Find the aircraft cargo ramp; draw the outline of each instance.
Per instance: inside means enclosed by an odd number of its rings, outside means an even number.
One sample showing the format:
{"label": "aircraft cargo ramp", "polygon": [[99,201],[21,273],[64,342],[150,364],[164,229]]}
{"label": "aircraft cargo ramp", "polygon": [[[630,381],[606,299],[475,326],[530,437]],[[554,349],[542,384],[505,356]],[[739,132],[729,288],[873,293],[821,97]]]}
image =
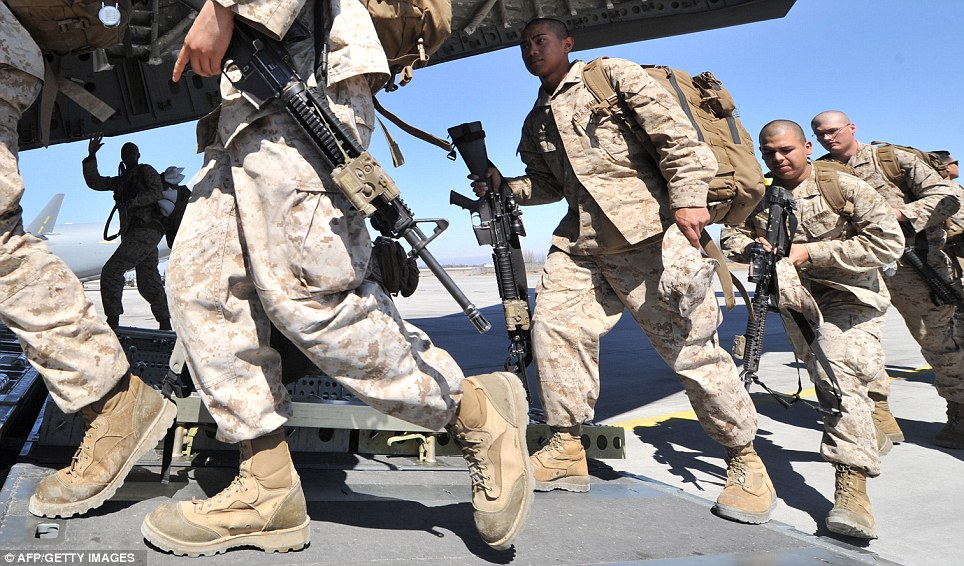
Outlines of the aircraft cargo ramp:
{"label": "aircraft cargo ramp", "polygon": [[[47,405],[0,491],[0,561],[15,564],[20,558],[59,559],[59,563],[210,564],[503,564],[781,564],[881,564],[936,565],[964,563],[963,516],[964,462],[958,452],[935,447],[929,442],[943,421],[943,402],[932,389],[933,373],[927,372],[895,313],[889,319],[885,335],[889,371],[895,379],[892,407],[908,438],[882,459],[883,475],[868,483],[881,538],[870,542],[833,536],[821,524],[832,503],[833,471],[818,455],[820,428],[817,413],[801,405],[785,410],[756,388],[751,393],[761,415],[757,446],[775,482],[780,501],[769,524],[745,526],[715,517],[709,510],[725,479],[721,449],[700,430],[677,383],[628,315],[602,343],[602,388],[596,422],[625,431],[624,455],[596,455],[590,462],[590,493],[537,493],[526,528],[511,550],[498,552],[481,542],[473,526],[468,477],[462,460],[440,442],[434,447],[435,463],[420,461],[416,454],[417,438],[402,439],[390,422],[368,421],[368,432],[324,432],[296,408],[296,425],[290,433],[312,520],[311,545],[299,552],[272,555],[245,548],[206,558],[173,557],[148,546],[139,533],[143,517],[163,501],[211,497],[229,484],[237,471],[237,452],[213,442],[210,427],[199,426],[193,436],[178,438],[178,446],[191,446],[190,456],[176,456],[166,484],[160,483],[160,451],[144,457],[115,497],[88,515],[67,520],[36,518],[27,512],[27,501],[41,478],[69,462],[79,434]],[[500,332],[501,311],[492,274],[453,273],[458,284],[494,324],[487,335],[477,334],[433,278],[425,276],[415,297],[398,301],[401,313],[451,352],[468,374],[499,370],[508,344]],[[780,391],[796,389],[796,369],[779,324],[769,324],[761,376]],[[125,325],[153,327],[148,309],[132,291],[125,294]],[[726,345],[745,328],[746,311],[742,305],[725,317],[720,340]],[[366,447],[373,443],[384,446],[393,434],[405,453],[388,455]],[[138,367],[146,375],[162,373],[163,364],[154,360]],[[155,335],[136,335],[124,344],[128,349]],[[178,418],[194,418],[188,402]],[[158,337],[158,350],[169,345]]]}

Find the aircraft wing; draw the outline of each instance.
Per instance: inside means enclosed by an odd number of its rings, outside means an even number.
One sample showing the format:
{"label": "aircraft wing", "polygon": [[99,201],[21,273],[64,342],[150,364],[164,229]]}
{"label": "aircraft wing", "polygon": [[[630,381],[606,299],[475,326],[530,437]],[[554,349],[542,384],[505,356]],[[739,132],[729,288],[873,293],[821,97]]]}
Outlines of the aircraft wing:
{"label": "aircraft wing", "polygon": [[[169,80],[176,54],[193,19],[193,12],[176,0],[143,0],[134,2],[129,43],[88,54],[55,57],[47,62],[58,76],[58,94],[54,103],[49,132],[50,145],[84,139],[97,131],[112,136],[199,119],[217,106],[219,99],[218,80],[189,74],[177,85]],[[437,64],[517,45],[526,22],[536,16],[556,17],[567,23],[581,48],[594,48],[783,17],[796,0],[453,0],[453,34],[429,62]],[[39,101],[26,112],[19,125],[20,149],[41,147],[43,136]]]}

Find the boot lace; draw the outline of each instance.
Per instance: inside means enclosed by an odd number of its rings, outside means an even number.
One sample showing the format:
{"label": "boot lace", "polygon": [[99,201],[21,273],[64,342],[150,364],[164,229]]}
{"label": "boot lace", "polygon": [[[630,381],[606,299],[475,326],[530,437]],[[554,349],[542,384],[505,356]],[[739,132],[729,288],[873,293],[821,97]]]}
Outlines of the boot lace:
{"label": "boot lace", "polygon": [[845,507],[856,501],[855,485],[852,479],[853,471],[846,467],[842,466],[836,468],[838,472],[835,483],[836,497],[838,504]]}
{"label": "boot lace", "polygon": [[738,484],[743,485],[748,472],[745,460],[740,456],[736,450],[730,450],[728,447],[727,452],[728,459],[727,466],[727,485]]}
{"label": "boot lace", "polygon": [[473,488],[488,491],[488,462],[483,453],[482,441],[478,440],[474,440],[464,435],[453,435],[460,447],[464,458],[466,460]]}
{"label": "boot lace", "polygon": [[192,496],[192,502],[196,507],[200,507],[201,510],[208,510],[216,506],[220,507],[227,501],[239,494],[248,491],[247,473],[242,472],[223,490],[211,498],[202,500]]}
{"label": "boot lace", "polygon": [[98,426],[95,421],[91,420],[88,424],[83,440],[72,457],[70,466],[66,473],[73,476],[81,476],[80,464],[92,460],[91,453],[95,442],[95,438],[98,434],[97,430]]}

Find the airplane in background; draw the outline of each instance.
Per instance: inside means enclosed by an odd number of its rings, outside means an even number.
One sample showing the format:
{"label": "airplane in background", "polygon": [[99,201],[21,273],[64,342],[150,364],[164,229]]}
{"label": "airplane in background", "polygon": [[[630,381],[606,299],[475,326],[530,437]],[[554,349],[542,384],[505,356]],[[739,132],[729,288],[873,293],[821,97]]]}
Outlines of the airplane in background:
{"label": "airplane in background", "polygon": [[[44,240],[51,251],[62,259],[81,281],[89,281],[99,279],[103,266],[119,246],[120,239],[108,241],[103,238],[103,224],[97,223],[67,224],[55,224],[64,199],[64,193],[55,195],[26,228],[26,232]],[[171,253],[163,237],[158,247],[160,261],[165,261]],[[111,232],[116,234],[118,221],[115,219],[111,227]]]}

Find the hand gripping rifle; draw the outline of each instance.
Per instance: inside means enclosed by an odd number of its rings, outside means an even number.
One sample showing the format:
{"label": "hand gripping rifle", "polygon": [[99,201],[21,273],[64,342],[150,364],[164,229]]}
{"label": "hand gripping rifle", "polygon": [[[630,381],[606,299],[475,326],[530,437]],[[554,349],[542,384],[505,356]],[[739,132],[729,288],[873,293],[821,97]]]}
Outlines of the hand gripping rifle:
{"label": "hand gripping rifle", "polygon": [[[509,352],[504,368],[517,374],[522,381],[528,398],[529,392],[526,368],[532,361],[529,294],[524,260],[519,238],[526,235],[521,218],[522,214],[511,192],[503,186],[495,187],[490,185],[485,195],[475,201],[454,191],[450,192],[450,203],[469,211],[473,219],[473,228],[479,245],[489,245],[493,248],[492,256],[510,341]],[[453,126],[448,131],[455,147],[472,173],[482,180],[487,179],[486,173],[489,166],[484,138],[485,134],[480,121]]]}
{"label": "hand gripping rifle", "polygon": [[753,242],[749,249],[749,265],[748,280],[757,283],[749,310],[746,334],[736,337],[735,354],[743,360],[741,376],[747,387],[752,383],[757,383],[773,395],[783,404],[787,403],[760,381],[757,374],[763,350],[766,322],[771,300],[776,302],[779,294],[776,268],[776,264],[779,259],[788,255],[792,241],[792,234],[796,231],[797,221],[793,211],[796,205],[791,192],[778,185],[772,185],[766,190],[765,203],[769,208],[765,238],[772,248],[767,252],[761,242]]}
{"label": "hand gripping rifle", "polygon": [[[771,246],[771,251],[766,251],[762,243],[754,242],[750,247],[748,280],[757,284],[750,307],[746,333],[736,338],[735,356],[743,359],[741,377],[748,387],[752,382],[759,385],[785,407],[800,400],[802,384],[798,374],[798,391],[791,395],[775,391],[762,382],[757,375],[763,350],[767,314],[773,301],[774,308],[779,299],[779,285],[776,268],[777,261],[789,255],[792,239],[797,227],[797,219],[794,212],[796,205],[791,192],[780,185],[775,184],[768,187],[764,202],[769,208],[765,239]],[[842,396],[842,391],[828,358],[816,338],[816,333],[804,315],[793,309],[785,309],[795,324],[831,383],[832,399],[825,398],[823,390],[818,386],[817,392],[831,409],[824,411],[822,402],[819,410],[831,416],[839,416]]]}
{"label": "hand gripping rifle", "polygon": [[[378,163],[344,127],[329,107],[325,96],[308,87],[293,67],[286,45],[301,41],[311,35],[297,21],[279,43],[236,17],[234,30],[223,64],[223,73],[249,102],[258,108],[278,99],[333,168],[331,175],[336,184],[356,209],[371,221],[373,227],[384,236],[396,239],[403,238],[411,245],[411,253],[421,259],[456,301],[481,334],[492,327],[425,247],[449,225],[446,219],[414,219],[412,212],[401,199],[399,189]],[[434,223],[433,235],[427,238],[419,227],[419,223]],[[199,12],[204,0],[180,0]]]}
{"label": "hand gripping rifle", "polygon": [[918,239],[909,222],[901,221],[899,223],[905,236],[905,249],[900,260],[912,267],[919,275],[932,292],[932,299],[935,304],[949,304],[954,306],[958,312],[964,312],[964,299],[952,285],[926,261],[926,247],[919,249],[916,245]]}

